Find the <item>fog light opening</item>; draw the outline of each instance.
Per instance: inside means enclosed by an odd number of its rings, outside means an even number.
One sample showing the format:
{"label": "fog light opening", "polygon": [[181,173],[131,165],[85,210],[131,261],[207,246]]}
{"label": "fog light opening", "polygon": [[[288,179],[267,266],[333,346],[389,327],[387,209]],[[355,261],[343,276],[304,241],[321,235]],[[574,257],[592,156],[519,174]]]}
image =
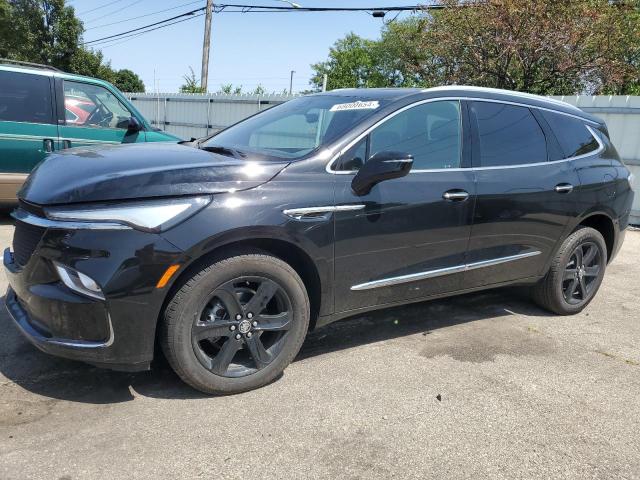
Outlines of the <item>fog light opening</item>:
{"label": "fog light opening", "polygon": [[55,268],[61,281],[69,288],[74,291],[83,295],[102,300],[106,299],[100,287],[94,279],[70,267],[61,264],[57,262],[53,262]]}

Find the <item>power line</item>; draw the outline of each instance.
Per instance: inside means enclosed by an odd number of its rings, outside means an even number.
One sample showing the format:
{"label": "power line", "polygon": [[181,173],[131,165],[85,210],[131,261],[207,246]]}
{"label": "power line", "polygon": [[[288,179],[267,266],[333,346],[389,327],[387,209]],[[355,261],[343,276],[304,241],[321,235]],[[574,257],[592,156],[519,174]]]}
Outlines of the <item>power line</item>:
{"label": "power line", "polygon": [[[110,16],[118,13],[122,11],[122,7],[119,8],[108,13],[102,15],[85,21],[85,23],[92,23],[94,22]],[[128,8],[132,7],[137,4],[138,4],[143,0],[136,0],[131,3],[125,6]]]}
{"label": "power line", "polygon": [[[194,15],[196,13],[204,11],[206,7],[202,7],[173,17],[140,27],[116,34],[85,42],[83,42],[83,45],[91,44],[118,37],[120,37],[152,27],[164,24],[173,20]],[[168,24],[163,26],[169,26]]]}
{"label": "power line", "polygon": [[[222,13],[228,7],[232,9],[235,8],[241,10],[228,10],[229,13],[233,12],[238,13],[254,13],[271,11],[276,12],[371,12],[377,11],[391,12],[414,11],[428,9],[441,9],[446,7],[439,5],[423,5],[380,7],[299,7],[271,6],[262,6],[235,4],[219,4],[214,6],[216,13]],[[182,14],[153,23],[123,32],[92,40],[83,43],[83,45],[94,44],[106,40],[118,38],[153,27],[161,25],[160,29],[173,24],[167,23],[174,20],[193,15],[204,11],[207,7],[202,7]],[[152,31],[157,29],[147,30]]]}
{"label": "power line", "polygon": [[79,14],[83,14],[90,13],[97,10],[108,7],[109,6],[120,2],[124,0],[115,0],[100,6],[83,12],[79,12]]}
{"label": "power line", "polygon": [[[204,13],[199,13],[201,14],[190,16],[190,17],[179,20],[140,32],[127,35],[121,36],[115,39],[111,39],[110,41],[104,41],[100,43],[95,43],[91,46],[99,46],[103,48],[107,48],[130,40],[134,38],[153,31],[173,25],[177,24],[191,20],[201,17],[205,15]],[[119,41],[123,39],[127,39],[128,40]]]}
{"label": "power line", "polygon": [[162,10],[157,11],[146,14],[133,17],[105,24],[94,26],[90,28],[85,29],[85,31],[93,30],[106,27],[128,22],[139,19],[155,15],[180,8],[198,3],[202,3],[203,0],[196,0],[183,4],[173,7]]}

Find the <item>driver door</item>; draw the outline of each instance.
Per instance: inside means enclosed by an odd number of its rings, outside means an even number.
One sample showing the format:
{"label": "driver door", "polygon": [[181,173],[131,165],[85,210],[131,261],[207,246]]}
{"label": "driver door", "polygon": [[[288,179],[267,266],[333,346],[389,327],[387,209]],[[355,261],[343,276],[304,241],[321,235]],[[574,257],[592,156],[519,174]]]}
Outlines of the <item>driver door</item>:
{"label": "driver door", "polygon": [[112,92],[100,85],[75,81],[64,80],[57,83],[57,96],[63,100],[58,102],[59,132],[61,149],[68,148],[106,144],[145,142],[144,132],[128,132],[128,122],[132,114],[118,99]]}
{"label": "driver door", "polygon": [[[463,125],[460,102],[456,101],[434,101],[409,108],[389,118],[343,154],[332,170],[336,173],[336,204],[353,207],[335,213],[335,305],[337,313],[375,305],[392,304],[463,289],[463,272],[470,233],[475,192],[473,172],[468,168],[469,152],[463,151]],[[365,160],[382,151],[402,152],[413,156],[413,168],[406,177],[378,182],[367,195],[357,196],[351,187],[354,175]]]}

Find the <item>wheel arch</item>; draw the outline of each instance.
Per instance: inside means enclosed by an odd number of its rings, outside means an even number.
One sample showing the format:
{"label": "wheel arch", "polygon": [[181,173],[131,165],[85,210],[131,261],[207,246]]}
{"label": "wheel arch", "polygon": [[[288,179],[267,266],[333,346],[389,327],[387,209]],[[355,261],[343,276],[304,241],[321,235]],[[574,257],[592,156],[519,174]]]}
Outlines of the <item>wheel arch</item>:
{"label": "wheel arch", "polygon": [[611,261],[615,251],[616,239],[617,232],[616,234],[615,222],[610,214],[602,211],[594,211],[580,218],[577,224],[571,232],[575,231],[581,227],[588,227],[593,228],[601,234],[604,238],[607,250],[607,263]]}
{"label": "wheel arch", "polygon": [[310,330],[314,328],[321,309],[323,288],[321,273],[311,255],[294,241],[278,236],[266,235],[256,236],[254,231],[250,236],[236,232],[236,234],[214,243],[204,250],[192,256],[189,262],[182,267],[176,277],[169,286],[157,319],[157,325],[161,321],[166,307],[175,293],[192,276],[207,265],[224,258],[249,252],[270,254],[289,264],[300,276],[306,288],[310,303]]}

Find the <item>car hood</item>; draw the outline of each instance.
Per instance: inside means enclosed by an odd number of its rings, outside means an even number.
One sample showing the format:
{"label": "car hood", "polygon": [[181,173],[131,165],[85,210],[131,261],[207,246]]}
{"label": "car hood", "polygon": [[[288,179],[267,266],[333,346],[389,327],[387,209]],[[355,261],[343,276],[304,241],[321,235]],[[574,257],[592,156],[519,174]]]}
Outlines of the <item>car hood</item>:
{"label": "car hood", "polygon": [[289,162],[256,162],[224,156],[184,145],[161,143],[121,145],[70,149],[50,155],[35,168],[18,194],[18,198],[39,205],[63,204],[85,202],[134,199],[154,197],[220,193],[253,188],[268,181],[280,172]]}

